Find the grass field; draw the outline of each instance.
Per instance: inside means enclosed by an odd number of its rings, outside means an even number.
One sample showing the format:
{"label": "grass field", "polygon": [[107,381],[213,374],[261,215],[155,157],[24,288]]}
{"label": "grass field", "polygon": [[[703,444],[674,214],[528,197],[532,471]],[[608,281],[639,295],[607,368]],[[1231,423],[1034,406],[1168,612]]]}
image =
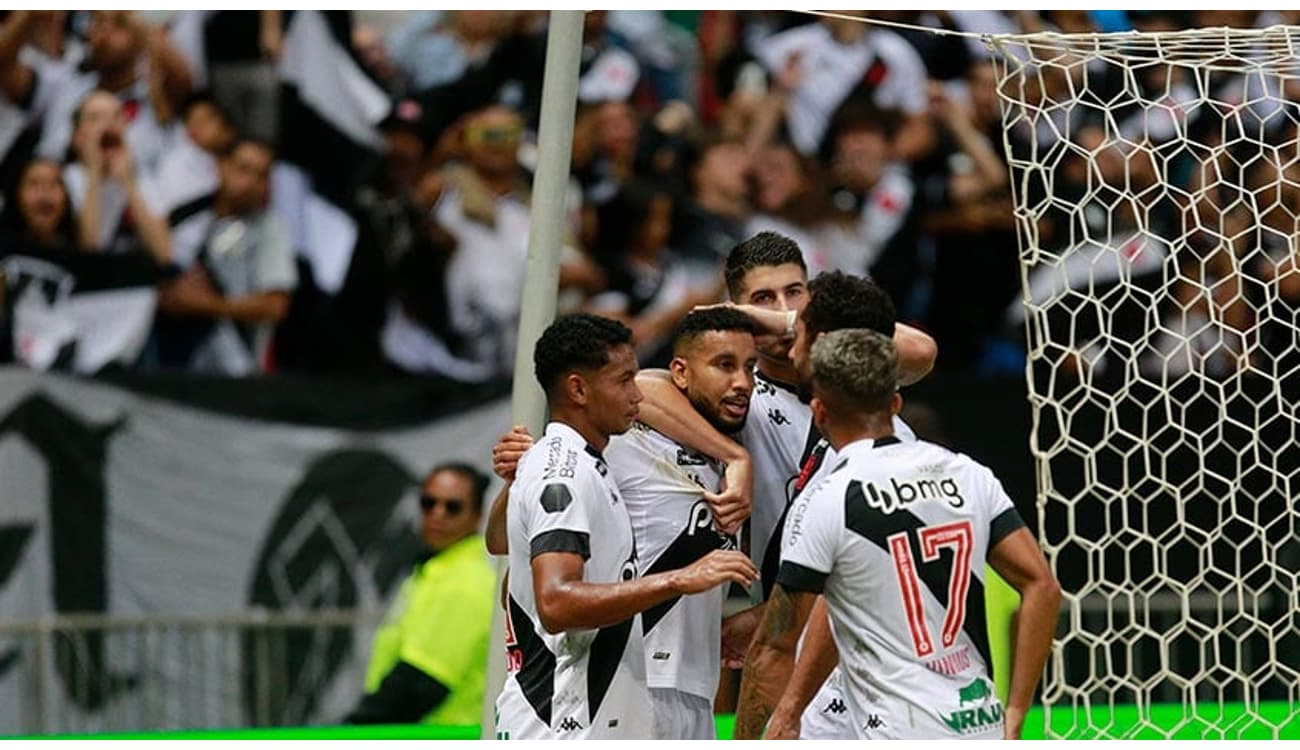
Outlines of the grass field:
{"label": "grass field", "polygon": [[[1072,739],[1083,739],[1106,736],[1134,739],[1159,739],[1166,735],[1158,729],[1172,731],[1175,739],[1272,739],[1275,726],[1281,739],[1300,740],[1300,706],[1274,702],[1259,705],[1260,720],[1248,715],[1241,704],[1200,705],[1195,712],[1181,705],[1164,704],[1151,706],[1146,719],[1148,726],[1139,728],[1139,710],[1133,706],[1093,707],[1090,711],[1091,723],[1082,711],[1074,712],[1068,707],[1056,707],[1050,712],[1056,735]],[[443,726],[401,725],[394,726],[336,727],[307,727],[237,730],[207,730],[176,732],[152,732],[88,735],[59,735],[60,739],[94,738],[99,739],[288,739],[303,740],[320,739],[343,740],[383,739],[432,740],[467,740],[479,738],[478,726]],[[1043,739],[1043,710],[1035,707],[1027,716],[1025,739]],[[720,716],[718,720],[719,737],[729,739],[732,733],[732,716]]]}

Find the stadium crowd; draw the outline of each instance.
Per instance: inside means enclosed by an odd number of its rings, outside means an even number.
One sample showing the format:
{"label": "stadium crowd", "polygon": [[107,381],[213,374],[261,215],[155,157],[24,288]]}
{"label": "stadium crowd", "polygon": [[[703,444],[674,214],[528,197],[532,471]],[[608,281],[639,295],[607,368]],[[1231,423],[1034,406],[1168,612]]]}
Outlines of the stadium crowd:
{"label": "stadium crowd", "polygon": [[[487,546],[512,557],[510,634],[511,660],[542,653],[557,632],[595,630],[705,591],[714,652],[698,685],[653,695],[658,711],[691,716],[690,733],[709,735],[719,666],[792,648],[804,619],[829,622],[820,594],[835,555],[805,541],[807,566],[777,568],[788,505],[834,452],[882,447],[940,462],[895,423],[897,391],[915,372],[914,332],[926,340],[922,369],[1024,372],[1024,306],[1008,158],[1032,151],[1059,154],[1055,174],[1031,173],[1021,186],[1049,252],[1091,243],[1124,250],[1136,271],[1159,278],[1173,237],[1187,244],[1158,336],[1142,340],[1152,371],[1229,373],[1251,362],[1252,336],[1289,346],[1300,289],[1293,239],[1300,210],[1294,161],[1240,158],[1269,144],[1296,144],[1298,115],[1275,102],[1295,91],[1255,91],[1246,77],[1192,80],[1176,65],[1153,66],[1124,79],[1119,68],[1046,65],[1025,94],[1041,117],[1003,124],[997,71],[982,41],[918,29],[1003,33],[1271,25],[1300,19],[1295,11],[878,11],[873,16],[905,29],[787,11],[588,11],[585,22],[559,298],[562,317],[537,368],[561,428],[537,437],[586,473],[577,482],[545,484],[558,460],[518,435],[519,488],[493,504]],[[0,362],[89,373],[116,369],[240,376],[276,372],[434,375],[471,383],[507,378],[516,351],[545,50],[545,12],[482,10],[390,12],[308,11],[7,11],[0,31]],[[673,494],[694,514],[701,489],[722,494],[729,460],[702,443],[764,425],[773,431],[769,480],[755,483],[754,518],[769,513],[760,547],[736,550],[740,517],[685,564],[626,571],[644,534],[659,534],[665,550],[697,526],[656,530],[650,518],[586,519],[587,508],[625,495],[628,507]],[[466,674],[400,639],[428,629],[396,607],[353,721],[416,720],[437,706],[460,722],[474,720],[483,680],[457,687],[447,675]],[[1047,585],[1033,539],[988,470],[953,462],[948,471],[978,477],[981,550],[1018,533],[1022,549],[996,556],[1017,590]],[[449,492],[430,474],[420,506],[459,534],[427,545],[476,551],[485,479],[463,473]],[[640,412],[697,420],[680,438],[614,399],[591,407],[582,388],[616,359],[633,408],[655,381],[631,385],[638,367],[678,367]],[[762,733],[793,665],[779,664],[733,685],[744,731]],[[533,717],[527,679],[513,677],[502,700],[515,737],[559,729],[573,736],[618,726],[611,700],[607,728]],[[799,628],[778,603],[738,621],[720,619],[723,584],[799,595]],[[1101,332],[1081,324],[1056,368],[1077,371],[1131,326]],[[1055,603],[1042,604],[1040,645],[1013,685],[1019,725],[1046,655]],[[975,730],[966,700],[994,703],[983,675],[956,690],[958,712],[931,722]],[[670,467],[692,466],[686,488],[637,486],[647,455]],[[1092,116],[1058,116],[1044,103],[1068,99],[1076,73],[1089,78]],[[866,474],[906,503],[941,484]],[[607,593],[570,591],[598,545]],[[776,323],[731,312],[691,312],[727,298],[758,310],[781,308]],[[734,387],[707,382],[712,350],[728,343]],[[547,554],[555,590],[536,599],[526,571]],[[1052,310],[1085,322],[1109,301],[1096,295]],[[1026,275],[1030,300],[1042,305],[1063,289]],[[796,305],[763,273],[795,270]],[[408,583],[453,578],[446,554]],[[687,653],[686,626],[670,620],[664,648]],[[1250,197],[1271,187],[1280,190],[1272,209],[1252,212]],[[882,358],[892,363],[863,384],[846,375]],[[989,662],[987,638],[976,633],[963,653]],[[643,686],[628,677],[612,694],[637,699]],[[745,424],[752,394],[774,407]],[[1173,179],[1195,200],[1149,189]],[[820,390],[815,413],[791,389]],[[1209,148],[1203,156],[1179,145],[1187,134]],[[785,630],[758,630],[764,618],[787,618]],[[639,664],[644,654],[620,643],[618,656]],[[808,517],[837,534],[849,521]],[[1115,319],[1151,311],[1116,304]],[[604,443],[632,429],[607,458]],[[690,682],[686,667],[660,682]],[[1230,114],[1198,103],[1239,104]],[[1154,267],[1134,261],[1150,245]]]}
{"label": "stadium crowd", "polygon": [[[276,11],[187,11],[171,14],[104,11],[13,11],[0,31],[0,150],[4,200],[0,255],[6,256],[5,337],[0,356],[39,367],[181,369],[203,372],[436,373],[465,382],[506,375],[513,361],[545,45],[545,13],[532,11],[313,12],[323,23]],[[775,11],[592,11],[585,20],[561,299],[562,310],[587,310],[626,321],[644,364],[664,363],[670,329],[693,305],[721,299],[720,259],[741,239],[771,229],[797,240],[813,275],[826,269],[868,274],[893,297],[902,319],[918,322],[939,342],[939,369],[1022,370],[1023,324],[1012,312],[1021,285],[1004,145],[1046,148],[1063,133],[1090,152],[1093,167],[1141,176],[1143,164],[1094,121],[1022,123],[1003,140],[994,67],[983,44],[974,39]],[[12,260],[14,255],[48,259],[93,254],[149,261],[153,324],[135,337],[64,316],[23,296],[34,277],[67,293],[99,287],[74,263],[63,263],[76,285]],[[1279,12],[889,11],[879,19],[963,31],[1090,31],[1271,24],[1291,18]],[[320,141],[309,134],[312,108],[386,112],[372,141],[353,131]],[[1068,241],[1071,222],[1093,221],[1090,237],[1123,230],[1124,216],[1088,210],[1043,213],[1048,243]],[[313,30],[332,40],[382,101],[366,103],[341,65],[311,46]],[[68,341],[117,335],[135,343],[99,357],[69,356]],[[1089,164],[1062,163],[1060,192],[1075,184],[1081,202],[1106,203],[1102,191],[1087,192]],[[331,100],[308,102],[301,76],[311,67],[336,71]],[[1230,276],[1232,264],[1210,247],[1210,262],[1188,262],[1189,301],[1207,273]],[[305,172],[309,189],[328,196],[334,212],[326,223],[293,198]],[[1214,316],[1208,299],[1198,309],[1240,332],[1250,312],[1239,303]],[[1168,138],[1137,109],[1120,125]],[[1193,96],[1185,80],[1167,90]]]}

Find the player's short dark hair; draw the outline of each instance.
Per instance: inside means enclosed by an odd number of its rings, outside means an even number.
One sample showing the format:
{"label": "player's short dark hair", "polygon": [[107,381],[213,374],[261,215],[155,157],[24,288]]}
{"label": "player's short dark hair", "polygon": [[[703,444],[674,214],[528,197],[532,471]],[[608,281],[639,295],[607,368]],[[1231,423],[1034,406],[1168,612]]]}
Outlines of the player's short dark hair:
{"label": "player's short dark hair", "polygon": [[807,337],[815,338],[818,334],[853,328],[869,329],[892,338],[895,332],[896,312],[893,302],[885,291],[868,279],[835,271],[820,273],[808,284],[810,299],[802,314]]}
{"label": "player's short dark hair", "polygon": [[546,329],[536,343],[534,354],[535,376],[543,389],[549,396],[562,375],[577,370],[597,370],[609,363],[609,350],[614,347],[631,343],[631,332],[628,327],[614,320],[586,313],[577,313],[559,317]]}
{"label": "player's short dark hair", "polygon": [[715,307],[692,311],[680,321],[673,334],[673,355],[677,356],[702,333],[713,331],[738,331],[753,334],[757,333],[757,327],[749,316],[735,309],[724,307]]}
{"label": "player's short dark hair", "polygon": [[742,292],[743,279],[750,270],[761,267],[773,267],[788,264],[794,264],[800,267],[806,275],[807,270],[802,251],[794,240],[777,232],[763,231],[735,245],[726,258],[724,269],[724,277],[732,300],[738,300]]}
{"label": "player's short dark hair", "polygon": [[426,482],[437,474],[445,471],[459,474],[470,482],[472,495],[470,499],[476,511],[481,513],[486,495],[490,482],[489,476],[470,464],[462,461],[450,461],[437,464],[426,476]]}

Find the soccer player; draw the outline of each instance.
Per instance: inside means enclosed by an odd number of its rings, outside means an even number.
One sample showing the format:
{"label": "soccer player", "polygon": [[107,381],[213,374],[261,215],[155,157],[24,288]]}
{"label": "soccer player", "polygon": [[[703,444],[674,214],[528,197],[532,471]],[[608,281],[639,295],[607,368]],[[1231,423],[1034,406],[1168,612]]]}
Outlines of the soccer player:
{"label": "soccer player", "polygon": [[[967,457],[922,441],[899,441],[891,418],[902,402],[897,393],[897,352],[887,337],[865,330],[843,330],[826,335],[811,346],[814,423],[837,452],[836,464],[824,481],[797,500],[784,531],[781,568],[745,665],[736,726],[737,738],[760,737],[790,678],[796,643],[818,594],[824,593],[844,671],[848,713],[859,738],[1017,738],[1048,652],[1060,605],[1060,591],[1038,546],[991,471]],[[992,689],[983,601],[983,564],[985,559],[1023,596],[1010,698],[1005,710]]]}
{"label": "soccer player", "polygon": [[[797,359],[819,335],[844,328],[868,328],[907,342],[912,354],[912,377],[920,378],[933,363],[933,343],[923,333],[896,324],[894,306],[885,292],[868,280],[837,272],[821,274],[809,284],[804,282],[797,244],[773,233],[763,233],[737,247],[729,259],[728,278],[741,278],[754,286],[732,289],[733,297],[748,301],[739,305],[774,340],[788,328],[789,298],[797,302],[794,344],[770,343],[762,350],[750,417],[740,438],[756,458],[754,470],[760,474],[755,486],[749,553],[760,567],[763,599],[773,586],[780,561],[780,528],[788,508],[801,490],[816,485],[826,467],[833,465],[833,452],[815,428],[808,405],[808,373],[806,361],[801,374]],[[854,736],[843,709],[839,672],[816,671],[822,678],[806,685],[810,694],[815,693],[802,723],[803,739],[847,739]],[[689,424],[670,394],[643,375],[640,379],[649,397],[641,419],[666,431],[677,427],[676,439],[711,454],[712,443],[697,438],[714,431],[707,425]],[[740,664],[762,613],[761,604],[724,620],[724,659],[731,665]],[[905,439],[914,439],[914,433],[899,419],[895,429]],[[787,379],[779,380],[764,376],[764,368],[777,369]],[[789,260],[778,265],[754,262],[754,258]],[[776,297],[775,286],[784,297],[778,305],[769,304]],[[829,639],[829,633],[818,629],[815,635]],[[777,354],[782,347],[789,355]]]}
{"label": "soccer player", "polygon": [[[720,463],[671,440],[638,421],[626,434],[612,436],[604,455],[630,515],[639,556],[645,562],[647,575],[686,567],[716,548],[735,548],[734,536],[720,534],[706,496],[719,491],[723,470]],[[717,739],[712,707],[719,677],[722,609],[725,592],[721,587],[701,593],[671,599],[642,612],[648,679],[656,739]],[[735,434],[745,422],[754,385],[756,355],[752,321],[740,311],[714,307],[689,313],[679,324],[673,336],[673,359],[669,367],[675,384],[699,414],[726,435]],[[504,436],[494,452],[498,459],[530,441],[525,434]],[[498,466],[509,479],[508,467]]]}
{"label": "soccer player", "polygon": [[651,734],[640,612],[680,596],[704,592],[730,581],[746,586],[754,579],[753,565],[737,551],[715,550],[683,569],[638,578],[638,556],[628,511],[602,455],[611,435],[624,433],[636,418],[641,395],[635,381],[637,366],[629,329],[613,320],[582,314],[562,317],[549,326],[535,345],[535,373],[546,395],[551,417],[543,436],[520,460],[508,496],[506,527],[511,571],[506,604],[507,679],[497,702],[497,736],[504,739],[650,738]]}
{"label": "soccer player", "polygon": [[[606,453],[612,474],[624,496],[647,575],[685,567],[715,548],[736,548],[734,535],[720,535],[705,494],[719,491],[724,468],[715,460],[684,447],[639,422],[628,432],[612,439]],[[721,625],[726,588],[718,587],[702,593],[669,600],[642,613],[646,647],[647,674],[657,739],[716,740],[713,706],[720,673]],[[757,357],[750,318],[736,310],[706,309],[690,313],[681,321],[674,337],[674,355],[669,368],[675,385],[701,416],[726,435],[734,435],[745,423],[754,382],[753,373]]]}

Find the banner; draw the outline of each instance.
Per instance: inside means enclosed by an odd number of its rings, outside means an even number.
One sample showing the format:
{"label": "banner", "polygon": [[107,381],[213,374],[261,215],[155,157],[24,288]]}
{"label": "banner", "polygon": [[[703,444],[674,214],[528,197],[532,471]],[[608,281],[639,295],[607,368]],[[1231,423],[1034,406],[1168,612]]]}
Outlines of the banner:
{"label": "banner", "polygon": [[[415,559],[418,484],[431,465],[463,459],[490,470],[490,447],[508,424],[508,404],[486,390],[460,391],[424,380],[386,387],[334,384],[313,391],[305,382],[166,380],[114,384],[0,368],[0,733],[333,723],[358,700],[370,632],[348,626],[269,632],[240,623],[252,614],[361,609],[378,614]],[[42,639],[18,632],[14,624],[79,613],[193,621],[163,628],[84,628]],[[275,665],[270,671],[254,669],[259,660]]]}
{"label": "banner", "polygon": [[157,297],[155,290],[158,272],[146,256],[26,252],[4,247],[0,263],[0,330],[0,361],[17,361],[37,370],[55,369],[92,374],[112,364],[127,366],[135,362],[145,344],[152,325]]}

